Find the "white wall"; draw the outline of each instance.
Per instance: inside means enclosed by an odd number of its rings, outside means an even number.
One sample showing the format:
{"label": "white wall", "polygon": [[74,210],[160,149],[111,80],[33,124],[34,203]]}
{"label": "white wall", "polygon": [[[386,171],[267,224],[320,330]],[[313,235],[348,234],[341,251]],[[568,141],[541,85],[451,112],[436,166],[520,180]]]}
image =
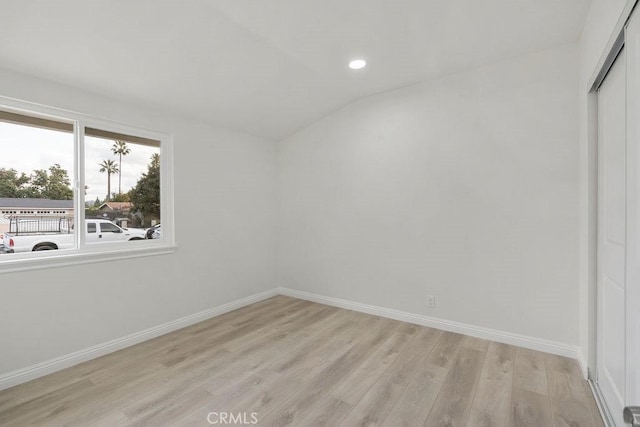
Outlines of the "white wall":
{"label": "white wall", "polygon": [[592,366],[595,360],[595,343],[592,337],[595,330],[595,245],[595,224],[596,220],[594,206],[596,196],[594,179],[595,175],[596,151],[594,145],[589,143],[590,134],[597,129],[589,127],[588,92],[591,78],[597,72],[596,68],[599,60],[604,55],[607,44],[613,35],[614,28],[625,9],[630,9],[629,5],[634,2],[627,0],[592,0],[579,46],[579,205],[579,234],[580,338],[581,359]]}
{"label": "white wall", "polygon": [[91,94],[6,72],[0,72],[0,94],[56,107],[64,108],[131,125],[174,134],[176,238],[179,248],[175,254],[113,262],[0,275],[0,375],[120,337],[275,287],[275,215],[276,145],[272,142],[111,101]]}
{"label": "white wall", "polygon": [[[278,273],[280,286],[555,341],[572,346],[578,345],[578,255],[578,176],[577,45],[566,46],[366,98],[312,125],[280,143],[278,159],[279,227]],[[425,309],[427,294],[436,295],[437,308]]]}
{"label": "white wall", "polygon": [[[174,134],[177,251],[174,255],[0,275],[0,375],[259,292],[277,285],[575,345],[578,340],[578,276],[578,176],[577,47],[570,45],[363,99],[299,132],[276,146],[271,142],[110,100],[95,95],[0,70],[0,94]],[[426,294],[437,296],[437,309],[425,309]],[[278,224],[276,229],[276,154],[278,163]],[[581,85],[585,68],[585,55],[581,56]],[[279,236],[276,279],[276,231]],[[585,126],[581,115],[581,138]]]}

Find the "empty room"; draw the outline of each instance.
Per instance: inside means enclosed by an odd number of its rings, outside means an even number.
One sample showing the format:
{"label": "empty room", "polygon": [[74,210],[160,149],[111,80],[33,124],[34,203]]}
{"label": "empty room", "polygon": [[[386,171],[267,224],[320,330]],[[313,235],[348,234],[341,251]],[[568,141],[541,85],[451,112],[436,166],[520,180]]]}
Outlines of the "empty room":
{"label": "empty room", "polygon": [[640,427],[640,12],[635,0],[128,0],[0,0],[0,426],[441,426]]}

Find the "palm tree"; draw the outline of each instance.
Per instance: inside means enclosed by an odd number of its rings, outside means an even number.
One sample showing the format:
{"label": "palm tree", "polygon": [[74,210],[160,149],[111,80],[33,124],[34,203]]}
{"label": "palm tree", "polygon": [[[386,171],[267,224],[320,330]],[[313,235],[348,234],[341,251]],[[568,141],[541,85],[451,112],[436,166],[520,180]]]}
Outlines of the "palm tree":
{"label": "palm tree", "polygon": [[99,164],[100,168],[99,172],[105,173],[106,171],[107,175],[108,185],[108,190],[106,198],[107,201],[110,200],[111,192],[111,184],[110,179],[111,175],[115,173],[119,173],[119,169],[116,163],[112,160],[104,160],[101,164]]}
{"label": "palm tree", "polygon": [[122,157],[128,155],[131,151],[128,147],[126,142],[121,140],[115,140],[113,145],[111,149],[113,153],[119,156],[119,164],[118,168],[119,182],[118,193],[122,195],[121,188],[121,175]]}

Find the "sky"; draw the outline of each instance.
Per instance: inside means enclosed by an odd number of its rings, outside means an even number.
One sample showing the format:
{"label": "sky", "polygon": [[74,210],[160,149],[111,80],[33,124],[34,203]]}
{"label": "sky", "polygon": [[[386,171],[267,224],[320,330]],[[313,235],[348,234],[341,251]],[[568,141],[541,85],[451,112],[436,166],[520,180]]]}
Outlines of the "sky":
{"label": "sky", "polygon": [[[52,165],[56,163],[68,171],[71,183],[74,179],[73,159],[74,155],[73,134],[64,132],[14,124],[4,122],[0,122],[0,168],[15,169],[20,173],[31,174],[34,169],[47,169]],[[97,197],[103,200],[107,193],[107,174],[99,172],[101,161],[110,159],[118,164],[118,156],[111,152],[112,140],[93,137],[85,137],[85,183],[88,187],[85,197],[85,201],[94,201]],[[122,193],[126,192],[135,186],[142,173],[146,173],[152,153],[159,153],[161,149],[142,145],[127,143],[131,153],[122,157]],[[118,193],[118,174],[111,176],[111,191]]]}

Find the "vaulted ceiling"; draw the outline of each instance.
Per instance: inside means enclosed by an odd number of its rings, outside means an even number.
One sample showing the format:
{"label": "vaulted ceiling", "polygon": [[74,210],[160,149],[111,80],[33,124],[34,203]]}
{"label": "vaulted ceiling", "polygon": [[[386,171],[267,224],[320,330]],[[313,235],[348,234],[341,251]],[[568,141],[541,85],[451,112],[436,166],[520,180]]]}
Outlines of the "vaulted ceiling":
{"label": "vaulted ceiling", "polygon": [[[360,97],[578,40],[590,0],[166,0],[0,0],[0,67],[101,94],[138,105],[156,108],[278,140]],[[368,67],[355,72],[346,65],[354,57],[366,58]]]}

